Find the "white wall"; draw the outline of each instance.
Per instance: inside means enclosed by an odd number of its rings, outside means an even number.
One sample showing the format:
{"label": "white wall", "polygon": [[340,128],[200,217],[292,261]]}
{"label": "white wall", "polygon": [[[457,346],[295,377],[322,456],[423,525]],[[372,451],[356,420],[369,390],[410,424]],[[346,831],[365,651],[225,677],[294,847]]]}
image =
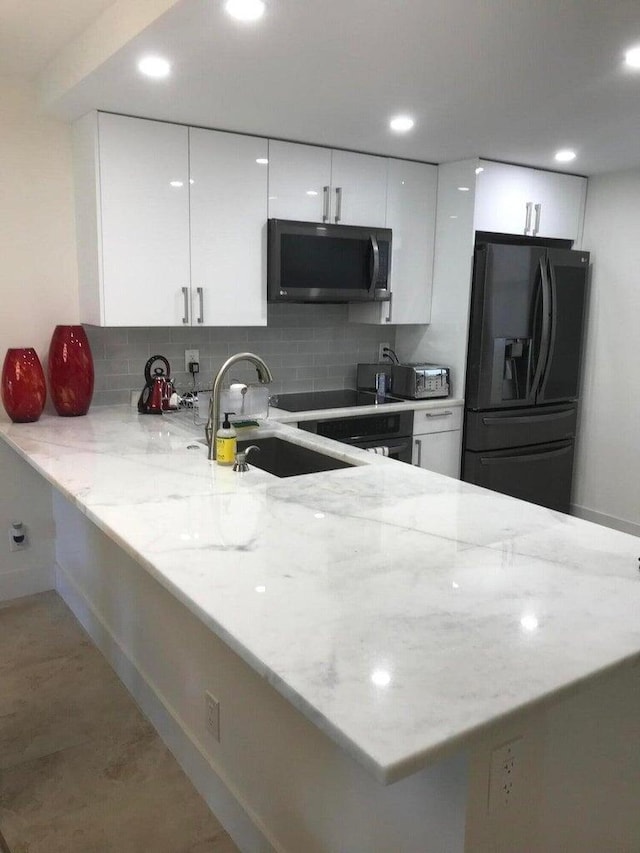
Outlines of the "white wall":
{"label": "white wall", "polygon": [[640,169],[595,177],[589,180],[583,247],[591,252],[592,270],[581,408],[574,483],[574,502],[577,512],[585,517],[640,534],[640,366],[638,322],[640,318]]}
{"label": "white wall", "polygon": [[0,344],[3,359],[6,347],[35,346],[41,357],[46,353],[53,328],[58,323],[73,323],[78,321],[78,297],[70,133],[68,125],[38,116],[36,96],[32,87],[0,78],[0,113],[2,120],[0,135],[0,240],[2,307],[0,314]]}
{"label": "white wall", "polygon": [[[0,223],[0,257],[2,261],[0,277],[0,361],[9,347],[34,346],[44,364],[52,331],[56,324],[78,322],[78,307],[70,132],[66,125],[38,115],[35,91],[29,85],[0,78]],[[0,477],[4,487],[0,491],[0,600],[37,591],[49,587],[53,563],[53,530],[50,491],[42,479],[29,470],[9,448],[3,448],[0,458]],[[18,518],[28,524],[31,544],[23,553],[11,554],[8,550],[8,528],[11,521]],[[7,420],[4,408],[0,405],[0,420]]]}

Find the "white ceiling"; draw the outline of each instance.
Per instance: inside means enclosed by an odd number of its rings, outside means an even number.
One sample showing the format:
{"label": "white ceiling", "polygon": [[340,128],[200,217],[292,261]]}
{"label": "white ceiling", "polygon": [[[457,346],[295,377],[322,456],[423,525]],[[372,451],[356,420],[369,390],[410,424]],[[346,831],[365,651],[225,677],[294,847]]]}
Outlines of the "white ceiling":
{"label": "white ceiling", "polygon": [[[94,108],[443,163],[473,155],[558,169],[552,155],[559,147],[575,147],[579,157],[566,170],[586,174],[640,166],[640,72],[623,68],[623,50],[640,42],[640,0],[267,0],[267,13],[259,23],[248,25],[232,20],[222,11],[222,0],[181,0],[49,106],[55,114],[70,120]],[[143,80],[135,70],[137,58],[147,52],[162,53],[174,63],[173,75],[166,81]],[[388,117],[399,112],[409,112],[417,119],[414,131],[400,138],[387,130]],[[98,13],[105,2],[65,1],[62,6]],[[9,6],[37,6],[23,1]]]}

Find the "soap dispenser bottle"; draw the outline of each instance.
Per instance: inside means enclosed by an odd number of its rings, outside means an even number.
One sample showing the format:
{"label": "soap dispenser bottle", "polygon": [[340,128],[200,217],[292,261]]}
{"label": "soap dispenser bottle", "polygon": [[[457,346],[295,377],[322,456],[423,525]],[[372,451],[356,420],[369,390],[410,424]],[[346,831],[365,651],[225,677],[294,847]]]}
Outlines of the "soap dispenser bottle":
{"label": "soap dispenser bottle", "polygon": [[225,413],[222,427],[217,430],[216,437],[216,460],[219,465],[232,465],[235,461],[237,442],[237,434],[228,417],[236,412]]}

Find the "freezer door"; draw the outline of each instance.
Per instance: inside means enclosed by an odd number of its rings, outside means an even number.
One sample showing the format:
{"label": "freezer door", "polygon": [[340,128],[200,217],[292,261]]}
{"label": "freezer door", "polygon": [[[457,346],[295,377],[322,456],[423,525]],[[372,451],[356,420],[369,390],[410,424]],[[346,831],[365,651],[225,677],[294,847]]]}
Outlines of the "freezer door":
{"label": "freezer door", "polygon": [[503,411],[487,411],[481,412],[469,411],[465,412],[464,445],[466,450],[481,451],[521,447],[527,445],[548,443],[573,438],[575,434],[577,413],[575,404],[559,405]]}
{"label": "freezer door", "polygon": [[465,452],[463,459],[463,480],[501,493],[563,512],[568,513],[570,508],[574,445],[573,440],[526,447],[518,449],[482,452]]}
{"label": "freezer door", "polygon": [[545,363],[536,392],[537,403],[548,403],[565,400],[576,400],[578,396],[589,259],[589,253],[549,248],[546,267],[550,299],[548,346],[546,348]]}
{"label": "freezer door", "polygon": [[466,406],[476,409],[503,408],[535,404],[535,391],[533,384],[535,369],[534,355],[541,353],[540,341],[533,339],[542,335],[542,280],[546,270],[546,248],[536,245],[520,245],[493,243],[479,243],[475,248],[467,371]]}

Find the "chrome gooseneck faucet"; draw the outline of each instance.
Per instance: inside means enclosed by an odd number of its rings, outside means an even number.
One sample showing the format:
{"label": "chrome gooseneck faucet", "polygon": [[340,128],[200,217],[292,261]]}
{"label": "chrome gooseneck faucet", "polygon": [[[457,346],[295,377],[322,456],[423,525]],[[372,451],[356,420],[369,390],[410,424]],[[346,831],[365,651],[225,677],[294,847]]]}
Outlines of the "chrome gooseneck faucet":
{"label": "chrome gooseneck faucet", "polygon": [[215,439],[219,424],[220,417],[220,395],[224,378],[228,370],[234,365],[241,361],[248,361],[255,366],[259,381],[264,384],[273,381],[272,373],[264,361],[258,356],[249,352],[242,352],[229,357],[220,368],[215,377],[211,396],[208,420],[205,431],[208,447],[208,459],[213,461],[216,457]]}

